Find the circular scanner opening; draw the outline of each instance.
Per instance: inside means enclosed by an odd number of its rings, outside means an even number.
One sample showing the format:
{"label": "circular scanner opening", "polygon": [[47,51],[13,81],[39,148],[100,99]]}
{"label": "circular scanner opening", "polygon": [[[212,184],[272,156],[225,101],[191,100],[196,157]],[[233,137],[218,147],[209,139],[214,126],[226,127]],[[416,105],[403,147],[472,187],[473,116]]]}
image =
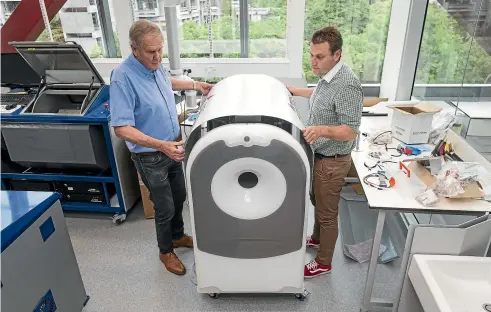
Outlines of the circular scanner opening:
{"label": "circular scanner opening", "polygon": [[244,188],[248,189],[252,188],[256,186],[258,182],[258,178],[257,175],[251,172],[245,172],[241,174],[240,174],[238,178],[238,183]]}

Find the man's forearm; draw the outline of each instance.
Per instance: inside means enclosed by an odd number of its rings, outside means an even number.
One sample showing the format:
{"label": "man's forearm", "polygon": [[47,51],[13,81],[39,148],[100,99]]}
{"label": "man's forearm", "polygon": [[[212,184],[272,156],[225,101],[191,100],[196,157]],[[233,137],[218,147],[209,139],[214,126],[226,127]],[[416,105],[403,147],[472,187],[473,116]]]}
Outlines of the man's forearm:
{"label": "man's forearm", "polygon": [[131,126],[123,126],[119,127],[115,127],[115,131],[116,135],[124,140],[144,147],[151,148],[158,150],[162,148],[163,141],[153,138],[143,133],[137,129]]}
{"label": "man's forearm", "polygon": [[169,78],[170,81],[172,85],[172,89],[175,91],[189,90],[193,90],[195,86],[195,82],[194,84],[192,80],[184,80],[172,78]]}
{"label": "man's forearm", "polygon": [[321,130],[321,136],[324,137],[337,141],[352,141],[356,139],[356,134],[352,129],[352,128],[346,125],[342,125],[338,126],[323,126]]}
{"label": "man's forearm", "polygon": [[295,96],[299,96],[307,98],[309,98],[311,97],[314,90],[314,88],[298,88],[293,95]]}

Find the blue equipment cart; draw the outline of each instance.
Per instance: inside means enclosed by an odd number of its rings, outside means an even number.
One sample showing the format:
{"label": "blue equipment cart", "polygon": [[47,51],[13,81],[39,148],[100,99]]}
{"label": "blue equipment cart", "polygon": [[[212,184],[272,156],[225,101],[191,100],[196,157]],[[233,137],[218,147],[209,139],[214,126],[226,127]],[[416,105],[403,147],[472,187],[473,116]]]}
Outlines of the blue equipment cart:
{"label": "blue equipment cart", "polygon": [[110,125],[109,102],[109,88],[80,45],[69,43],[12,42],[11,43],[30,65],[42,78],[34,100],[26,106],[8,113],[3,113],[1,117],[2,147],[2,190],[44,191],[59,192],[62,196],[60,200],[64,210],[114,213],[113,221],[118,224],[126,219],[126,214],[134,205],[140,196],[137,173],[124,141],[117,137]]}

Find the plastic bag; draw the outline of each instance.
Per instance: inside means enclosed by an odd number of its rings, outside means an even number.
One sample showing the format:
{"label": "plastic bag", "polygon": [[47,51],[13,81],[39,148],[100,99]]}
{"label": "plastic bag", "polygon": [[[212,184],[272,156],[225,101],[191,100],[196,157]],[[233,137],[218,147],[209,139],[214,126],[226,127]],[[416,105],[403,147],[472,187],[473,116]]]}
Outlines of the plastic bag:
{"label": "plastic bag", "polygon": [[488,171],[482,166],[480,166],[478,172],[478,181],[483,191],[485,200],[491,201],[491,173]]}
{"label": "plastic bag", "polygon": [[474,182],[478,182],[480,173],[482,170],[486,171],[480,164],[472,162],[456,162],[454,161],[445,163],[436,177],[437,179],[432,188],[436,195],[446,197],[453,197],[464,193],[466,185]]}
{"label": "plastic bag", "polygon": [[367,138],[370,144],[378,145],[382,145],[389,144],[392,142],[392,131],[389,129],[371,129],[369,133],[368,134]]}
{"label": "plastic bag", "polygon": [[482,167],[479,163],[471,162],[465,162],[451,161],[445,163],[442,167],[437,177],[439,178],[443,178],[451,176],[456,178],[460,182],[464,184],[478,181],[479,173],[479,168]]}
{"label": "plastic bag", "polygon": [[424,206],[427,207],[435,206],[439,201],[439,198],[432,189],[428,189],[414,198]]}
{"label": "plastic bag", "polygon": [[456,120],[454,115],[444,111],[440,111],[434,115],[432,122],[432,128],[430,132],[429,139],[428,143],[432,144],[436,144],[445,137],[447,132],[454,124]]}
{"label": "plastic bag", "polygon": [[464,193],[466,191],[465,190],[461,183],[455,177],[450,175],[436,181],[432,188],[435,194],[439,196],[446,197],[453,197]]}

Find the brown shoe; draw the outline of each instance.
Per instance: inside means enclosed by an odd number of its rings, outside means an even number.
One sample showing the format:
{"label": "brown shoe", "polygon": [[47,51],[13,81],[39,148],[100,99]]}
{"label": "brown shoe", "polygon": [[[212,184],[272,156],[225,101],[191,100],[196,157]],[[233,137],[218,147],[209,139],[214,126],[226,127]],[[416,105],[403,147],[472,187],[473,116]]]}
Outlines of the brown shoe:
{"label": "brown shoe", "polygon": [[184,235],[184,236],[177,240],[174,240],[173,243],[173,248],[185,247],[189,248],[193,248],[194,246],[192,237],[188,235]]}
{"label": "brown shoe", "polygon": [[186,272],[185,266],[183,264],[174,252],[170,252],[165,254],[160,253],[159,257],[161,261],[165,266],[168,271],[178,275],[184,275]]}

